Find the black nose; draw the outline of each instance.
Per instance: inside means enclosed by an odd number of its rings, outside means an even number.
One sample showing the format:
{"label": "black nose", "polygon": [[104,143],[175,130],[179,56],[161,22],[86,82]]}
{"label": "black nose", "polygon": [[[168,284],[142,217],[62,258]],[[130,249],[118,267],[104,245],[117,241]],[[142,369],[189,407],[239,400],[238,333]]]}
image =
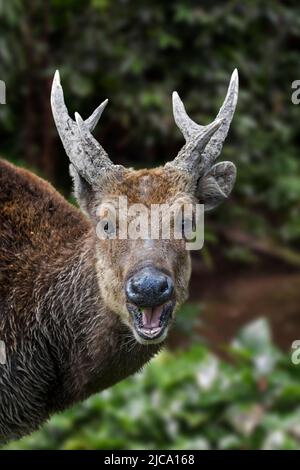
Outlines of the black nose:
{"label": "black nose", "polygon": [[128,300],[140,307],[153,307],[161,304],[169,300],[173,293],[174,286],[171,277],[165,274],[157,269],[148,267],[141,270],[131,277],[128,280],[126,284],[126,293]]}

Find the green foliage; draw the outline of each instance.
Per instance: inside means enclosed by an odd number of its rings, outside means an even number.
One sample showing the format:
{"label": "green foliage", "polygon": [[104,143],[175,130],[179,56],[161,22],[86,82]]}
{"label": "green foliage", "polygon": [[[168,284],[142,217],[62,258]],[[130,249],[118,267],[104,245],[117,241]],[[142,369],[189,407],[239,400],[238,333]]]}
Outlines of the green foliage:
{"label": "green foliage", "polygon": [[20,441],[7,445],[9,449],[168,449],[244,449],[283,448],[296,449],[300,447],[300,406],[299,366],[293,365],[289,357],[276,349],[272,344],[267,323],[263,320],[259,320],[243,329],[231,348],[233,363],[228,363],[215,357],[202,346],[196,345],[186,351],[179,351],[174,354],[166,351],[146,366],[143,372],[122,382],[116,386],[55,417],[38,432]]}

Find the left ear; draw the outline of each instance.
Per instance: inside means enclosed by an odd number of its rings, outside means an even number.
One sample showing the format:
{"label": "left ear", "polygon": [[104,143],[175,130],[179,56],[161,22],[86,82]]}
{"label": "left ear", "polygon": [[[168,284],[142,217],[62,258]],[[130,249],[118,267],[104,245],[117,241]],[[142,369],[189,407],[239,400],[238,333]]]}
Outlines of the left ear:
{"label": "left ear", "polygon": [[228,198],[233,188],[236,178],[236,167],[232,162],[225,161],[216,164],[203,176],[198,181],[196,189],[196,195],[200,203],[204,204],[205,211],[211,210],[218,206],[223,200]]}

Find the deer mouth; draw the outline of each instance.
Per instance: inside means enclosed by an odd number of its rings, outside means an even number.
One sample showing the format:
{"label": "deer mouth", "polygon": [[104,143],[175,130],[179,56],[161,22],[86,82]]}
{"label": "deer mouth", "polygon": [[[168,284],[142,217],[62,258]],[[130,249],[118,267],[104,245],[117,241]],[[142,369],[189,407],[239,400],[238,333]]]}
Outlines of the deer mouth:
{"label": "deer mouth", "polygon": [[161,339],[161,341],[165,338],[167,330],[172,314],[174,307],[174,303],[172,300],[161,305],[153,307],[139,307],[133,304],[127,304],[127,308],[131,316],[135,330],[139,337],[146,341],[151,341]]}

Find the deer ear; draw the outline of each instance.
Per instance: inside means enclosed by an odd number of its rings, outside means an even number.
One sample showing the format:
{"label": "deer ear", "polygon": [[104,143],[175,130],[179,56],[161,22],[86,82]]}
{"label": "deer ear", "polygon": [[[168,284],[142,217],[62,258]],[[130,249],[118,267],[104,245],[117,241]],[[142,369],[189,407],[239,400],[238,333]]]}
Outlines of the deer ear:
{"label": "deer ear", "polygon": [[91,198],[92,188],[82,176],[78,172],[73,164],[70,164],[69,171],[73,181],[73,189],[74,195],[76,199],[82,210],[86,213],[88,212],[87,210],[88,204]]}
{"label": "deer ear", "polygon": [[199,181],[196,190],[196,195],[200,202],[205,205],[205,210],[210,210],[216,207],[225,199],[230,195],[234,185],[236,177],[236,166],[231,162],[224,161],[214,165]]}

